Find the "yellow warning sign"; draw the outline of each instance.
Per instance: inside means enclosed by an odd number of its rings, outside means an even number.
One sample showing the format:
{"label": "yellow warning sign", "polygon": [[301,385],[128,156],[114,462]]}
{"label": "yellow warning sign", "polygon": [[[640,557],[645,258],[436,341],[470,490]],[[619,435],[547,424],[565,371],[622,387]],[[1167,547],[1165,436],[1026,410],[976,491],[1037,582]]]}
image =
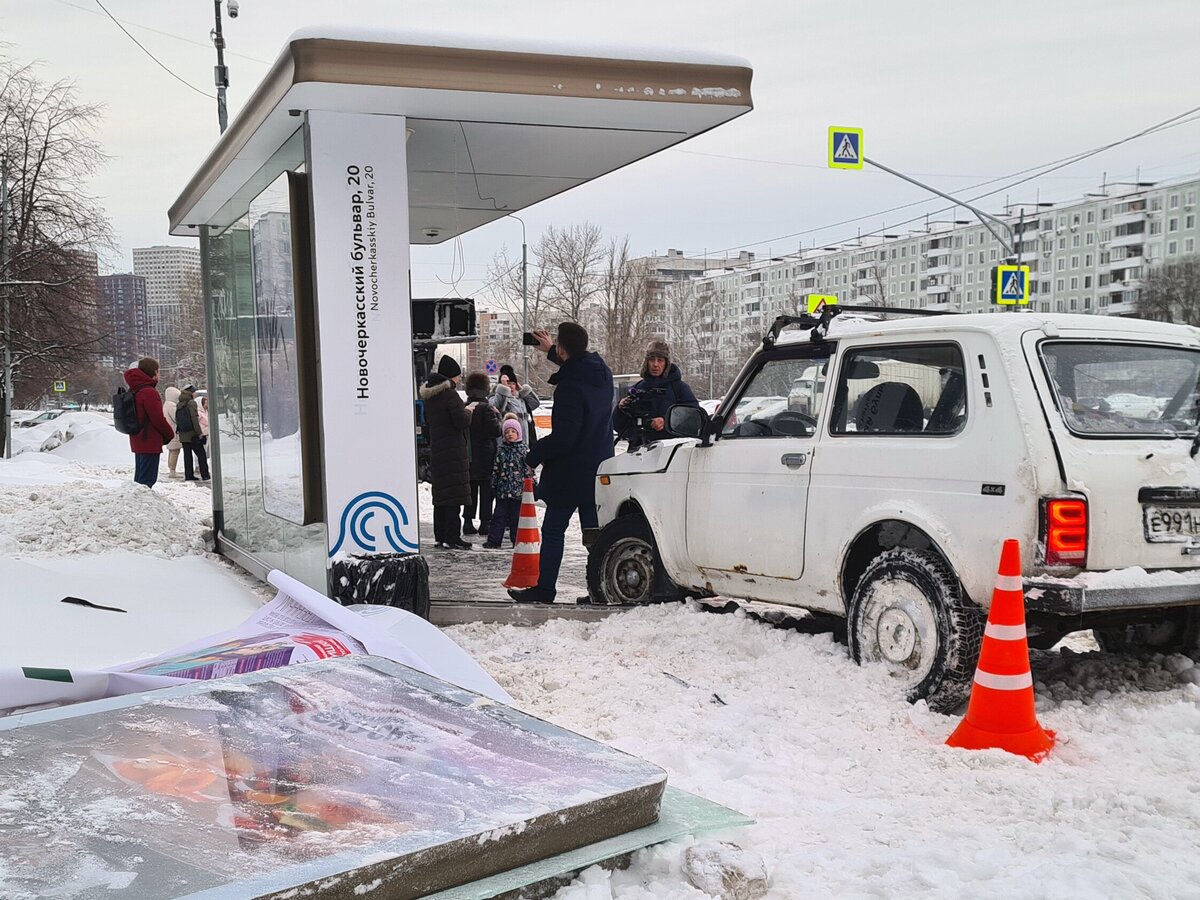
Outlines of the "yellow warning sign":
{"label": "yellow warning sign", "polygon": [[824,307],[838,304],[838,299],[836,295],[829,295],[811,294],[807,296],[807,313],[814,314]]}

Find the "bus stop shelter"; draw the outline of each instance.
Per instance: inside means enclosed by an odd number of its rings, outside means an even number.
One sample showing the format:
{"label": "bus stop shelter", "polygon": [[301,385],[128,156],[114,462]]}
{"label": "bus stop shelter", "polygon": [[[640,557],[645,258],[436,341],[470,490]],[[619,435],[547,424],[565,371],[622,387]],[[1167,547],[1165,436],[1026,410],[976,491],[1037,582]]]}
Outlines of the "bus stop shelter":
{"label": "bus stop shelter", "polygon": [[218,550],[261,577],[274,568],[347,603],[380,586],[401,594],[421,578],[414,412],[413,336],[409,268],[410,245],[443,242],[686,140],[751,110],[751,68],[739,58],[615,47],[578,47],[323,27],[297,32],[169,210],[171,234],[200,239],[209,363],[214,522]]}

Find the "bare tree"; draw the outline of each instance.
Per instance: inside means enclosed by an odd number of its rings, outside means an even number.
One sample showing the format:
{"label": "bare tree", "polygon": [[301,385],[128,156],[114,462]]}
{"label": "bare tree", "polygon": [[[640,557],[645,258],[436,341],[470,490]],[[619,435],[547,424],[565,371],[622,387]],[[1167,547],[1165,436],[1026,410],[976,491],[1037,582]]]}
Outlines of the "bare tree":
{"label": "bare tree", "polygon": [[586,223],[559,228],[551,226],[539,239],[534,248],[534,253],[546,282],[546,304],[566,320],[580,322],[587,305],[603,291],[606,250],[601,229],[597,225]]}
{"label": "bare tree", "polygon": [[620,240],[611,240],[606,251],[601,289],[596,299],[596,318],[600,327],[597,342],[610,368],[615,373],[637,372],[640,368],[646,344],[653,336],[650,324],[657,300],[651,269],[647,262],[631,260],[628,236]]}
{"label": "bare tree", "polygon": [[1144,318],[1200,327],[1200,256],[1190,256],[1175,263],[1158,267],[1150,271],[1143,284],[1136,306],[1136,314]]}
{"label": "bare tree", "polygon": [[[508,340],[492,339],[491,335],[481,334],[479,338],[481,359],[493,358],[503,363],[511,364],[519,373],[524,355],[529,349],[522,346],[520,326],[523,310],[521,259],[510,259],[507,247],[502,247],[489,264],[486,284],[482,294],[491,309],[507,317],[517,324]],[[550,288],[546,270],[539,265],[529,265],[528,270],[528,325],[530,330],[543,329],[553,330],[555,323],[550,320],[554,314],[548,300]],[[546,381],[552,370],[535,350],[530,353],[530,380],[536,392],[543,395],[550,390]]]}
{"label": "bare tree", "polygon": [[1,236],[0,279],[10,296],[14,394],[19,401],[42,394],[47,379],[60,378],[96,353],[102,344],[96,319],[95,276],[97,256],[113,249],[110,225],[97,200],[81,188],[105,159],[95,135],[100,119],[100,107],[80,103],[72,81],[43,82],[33,68],[0,56],[0,167],[7,177],[9,192],[9,230]]}
{"label": "bare tree", "polygon": [[[205,386],[207,382],[207,358],[205,338],[205,320],[201,278],[197,272],[186,276],[180,296],[179,308],[165,342],[168,353],[163,354],[172,361],[170,365],[163,364],[161,378],[164,384]],[[279,342],[275,340],[278,329],[280,312],[275,303],[271,303],[266,323],[260,315],[257,328],[270,332],[260,336],[260,343],[272,348]],[[282,313],[290,315],[290,308]]]}

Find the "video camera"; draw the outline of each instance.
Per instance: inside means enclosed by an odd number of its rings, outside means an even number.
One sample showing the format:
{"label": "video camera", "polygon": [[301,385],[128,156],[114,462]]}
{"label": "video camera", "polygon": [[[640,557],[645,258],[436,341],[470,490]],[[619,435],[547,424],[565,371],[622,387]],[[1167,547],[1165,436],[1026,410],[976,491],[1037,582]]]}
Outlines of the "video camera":
{"label": "video camera", "polygon": [[638,426],[644,428],[649,420],[655,417],[657,413],[657,406],[655,398],[666,393],[666,388],[644,388],[630,387],[628,392],[631,400],[626,409],[627,414],[636,421]]}

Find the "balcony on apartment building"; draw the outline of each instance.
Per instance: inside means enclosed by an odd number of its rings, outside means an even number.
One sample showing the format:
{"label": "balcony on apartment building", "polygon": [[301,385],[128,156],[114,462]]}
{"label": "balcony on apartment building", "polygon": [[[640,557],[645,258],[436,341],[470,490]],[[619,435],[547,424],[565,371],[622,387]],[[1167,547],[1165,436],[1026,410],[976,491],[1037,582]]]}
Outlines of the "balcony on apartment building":
{"label": "balcony on apartment building", "polygon": [[1145,232],[1141,230],[1131,233],[1116,235],[1107,243],[1110,248],[1121,247],[1125,247],[1144,244],[1146,237]]}
{"label": "balcony on apartment building", "polygon": [[1114,251],[1109,262],[1100,267],[1109,271],[1129,268],[1135,266],[1139,266],[1143,265],[1145,261],[1143,255],[1144,250],[1142,245],[1135,246],[1131,245],[1126,250],[1123,256],[1122,255],[1119,259]]}
{"label": "balcony on apartment building", "polygon": [[1141,221],[1147,216],[1147,205],[1145,199],[1115,205],[1112,211],[1111,223],[1114,227]]}
{"label": "balcony on apartment building", "polygon": [[938,295],[945,294],[951,291],[952,287],[951,285],[940,280],[934,279],[923,279],[921,283],[921,292],[925,294],[934,295]]}

